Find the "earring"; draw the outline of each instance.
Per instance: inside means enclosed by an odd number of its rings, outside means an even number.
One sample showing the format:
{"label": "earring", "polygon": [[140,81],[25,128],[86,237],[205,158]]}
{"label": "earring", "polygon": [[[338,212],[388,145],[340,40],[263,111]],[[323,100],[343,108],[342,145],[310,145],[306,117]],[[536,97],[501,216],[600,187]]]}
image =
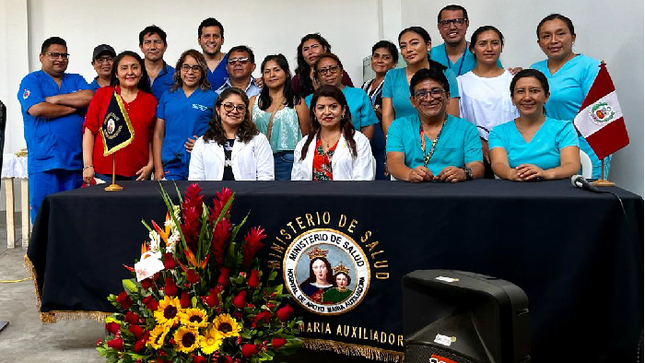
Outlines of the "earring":
{"label": "earring", "polygon": [[345,113],[343,113],[341,117],[341,118],[345,118]]}

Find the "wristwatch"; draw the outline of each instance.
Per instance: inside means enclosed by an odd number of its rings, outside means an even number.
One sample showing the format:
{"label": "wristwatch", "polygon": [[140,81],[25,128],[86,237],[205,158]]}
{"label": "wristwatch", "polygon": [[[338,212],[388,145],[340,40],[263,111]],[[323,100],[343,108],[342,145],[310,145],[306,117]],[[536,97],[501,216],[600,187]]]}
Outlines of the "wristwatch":
{"label": "wristwatch", "polygon": [[462,168],[464,171],[466,176],[466,180],[472,180],[473,178],[473,176],[472,171],[470,167],[466,167]]}

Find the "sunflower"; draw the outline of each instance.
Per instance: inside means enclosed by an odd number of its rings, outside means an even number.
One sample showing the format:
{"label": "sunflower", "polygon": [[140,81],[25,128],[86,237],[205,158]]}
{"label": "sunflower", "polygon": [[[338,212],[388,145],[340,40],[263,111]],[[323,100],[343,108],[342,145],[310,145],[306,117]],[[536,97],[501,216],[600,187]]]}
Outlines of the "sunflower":
{"label": "sunflower", "polygon": [[179,298],[166,296],[160,301],[157,309],[154,313],[154,317],[159,324],[166,324],[172,326],[179,321],[179,313],[181,310],[181,304]]}
{"label": "sunflower", "polygon": [[187,327],[181,326],[175,333],[173,337],[178,350],[185,353],[189,353],[198,348],[199,347],[200,337],[198,332],[196,328]]}
{"label": "sunflower", "polygon": [[242,327],[238,324],[236,320],[232,318],[229,314],[221,314],[214,319],[213,324],[214,329],[218,330],[222,338],[235,337],[239,336],[239,331],[240,333]]}
{"label": "sunflower", "polygon": [[218,350],[221,345],[223,341],[223,337],[214,325],[212,325],[209,329],[208,328],[200,338],[199,344],[202,352],[206,354],[211,354],[217,350]]}
{"label": "sunflower", "polygon": [[160,325],[156,325],[154,329],[150,333],[150,335],[147,344],[149,346],[156,350],[160,348],[164,343],[165,337],[171,327],[161,324]]}
{"label": "sunflower", "polygon": [[180,320],[182,325],[196,329],[208,326],[208,320],[207,314],[204,310],[196,308],[190,308],[184,310],[179,313]]}

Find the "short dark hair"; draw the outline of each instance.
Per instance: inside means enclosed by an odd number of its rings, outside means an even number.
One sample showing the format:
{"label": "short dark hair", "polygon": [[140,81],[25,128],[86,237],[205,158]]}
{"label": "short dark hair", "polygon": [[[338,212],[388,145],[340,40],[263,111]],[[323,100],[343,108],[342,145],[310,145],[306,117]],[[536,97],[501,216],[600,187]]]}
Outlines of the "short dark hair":
{"label": "short dark hair", "polygon": [[398,38],[399,43],[401,38],[405,33],[409,32],[413,32],[421,36],[424,41],[426,44],[430,42],[431,42],[431,38],[429,34],[423,27],[417,26],[412,26],[404,29],[399,33]]}
{"label": "short dark hair", "polygon": [[449,83],[447,79],[442,70],[432,67],[434,68],[423,68],[417,71],[413,76],[410,82],[409,90],[411,97],[414,93],[416,85],[417,85],[423,81],[430,79],[439,82],[448,95],[450,94]]}
{"label": "short dark hair", "polygon": [[198,38],[201,37],[203,28],[215,26],[219,28],[221,33],[221,37],[224,38],[224,29],[222,24],[216,19],[212,17],[211,17],[204,19],[200,24],[198,28]]}
{"label": "short dark hair", "polygon": [[324,53],[320,55],[314,64],[314,78],[318,80],[318,72],[317,70],[318,66],[322,60],[326,58],[334,60],[338,65],[339,66],[341,71],[345,70],[342,64],[342,63],[337,55],[327,52],[329,53]]}
{"label": "short dark hair", "polygon": [[571,35],[575,35],[574,25],[573,24],[570,18],[560,14],[555,13],[547,16],[540,21],[536,29],[536,34],[539,40],[540,27],[545,23],[545,22],[553,20],[560,20],[564,22],[567,26],[571,34]]}
{"label": "short dark hair", "polygon": [[110,85],[115,86],[119,85],[117,74],[118,67],[120,62],[124,57],[129,56],[135,59],[139,63],[142,74],[137,87],[140,90],[147,93],[152,93],[150,84],[147,72],[145,66],[144,62],[140,55],[132,51],[126,50],[117,55],[114,60],[111,73],[111,81]]}
{"label": "short dark hair", "polygon": [[541,72],[537,70],[533,69],[523,69],[514,76],[511,82],[510,87],[510,92],[513,96],[515,86],[519,79],[523,78],[532,77],[537,79],[540,83],[546,95],[549,93],[549,86],[548,81],[545,75]]}
{"label": "short dark hair", "polygon": [[230,55],[234,52],[245,52],[249,55],[249,59],[251,63],[255,64],[255,59],[253,51],[247,46],[245,45],[239,45],[234,47],[233,47],[229,50],[228,54]]}
{"label": "short dark hair", "polygon": [[391,56],[394,63],[398,63],[398,50],[396,46],[396,45],[389,41],[385,40],[381,40],[372,46],[372,56],[376,50],[382,48],[383,48],[387,49]]}
{"label": "short dark hair", "polygon": [[495,27],[490,25],[485,25],[487,26],[482,26],[480,27],[472,34],[470,43],[469,48],[472,53],[474,53],[474,45],[476,44],[478,36],[487,31],[493,31],[497,33],[500,39],[500,41],[503,48],[504,42],[504,38],[500,30]]}
{"label": "short dark hair", "polygon": [[41,53],[43,54],[48,51],[49,47],[54,44],[64,46],[67,50],[67,45],[65,40],[57,36],[54,36],[49,38],[44,41],[41,47]]}
{"label": "short dark hair", "polygon": [[142,30],[139,34],[139,46],[143,45],[143,40],[145,36],[149,34],[151,35],[155,34],[159,35],[159,36],[164,43],[165,46],[167,46],[167,35],[165,31],[164,31],[159,27],[153,24],[153,25],[148,26]]}
{"label": "short dark hair", "polygon": [[441,15],[444,10],[453,11],[457,11],[461,10],[465,19],[469,19],[468,16],[467,11],[463,6],[455,4],[451,4],[444,7],[439,11],[437,18],[437,22],[438,24],[441,20]]}

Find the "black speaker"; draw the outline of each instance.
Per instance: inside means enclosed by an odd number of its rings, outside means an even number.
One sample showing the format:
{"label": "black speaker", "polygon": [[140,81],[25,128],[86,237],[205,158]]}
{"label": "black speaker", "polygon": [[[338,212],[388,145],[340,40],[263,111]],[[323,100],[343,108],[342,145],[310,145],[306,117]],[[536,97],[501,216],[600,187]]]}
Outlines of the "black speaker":
{"label": "black speaker", "polygon": [[419,270],[408,274],[402,279],[403,297],[403,321],[405,344],[405,363],[527,363],[531,361],[530,352],[530,336],[528,299],[524,291],[512,283],[493,277],[473,273],[450,270]]}

